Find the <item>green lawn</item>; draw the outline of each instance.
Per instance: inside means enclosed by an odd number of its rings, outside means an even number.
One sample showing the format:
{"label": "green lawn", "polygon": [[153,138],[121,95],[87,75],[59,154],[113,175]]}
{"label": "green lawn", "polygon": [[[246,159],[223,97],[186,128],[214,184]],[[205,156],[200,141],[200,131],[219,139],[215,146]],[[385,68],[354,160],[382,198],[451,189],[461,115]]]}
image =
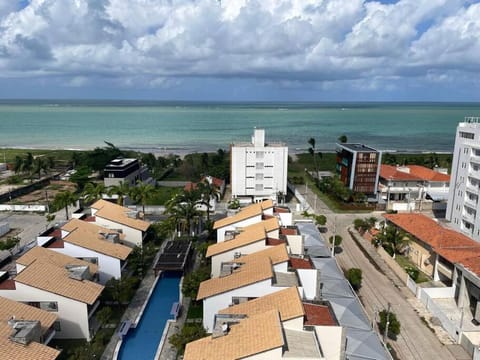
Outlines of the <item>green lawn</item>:
{"label": "green lawn", "polygon": [[[411,262],[409,258],[405,256],[396,254],[395,258],[396,262],[404,269],[411,267],[418,269],[416,265],[412,262]],[[416,283],[420,283],[430,281],[431,279],[425,274],[423,272],[419,270],[418,279],[417,277]]]}
{"label": "green lawn", "polygon": [[2,148],[0,151],[0,158],[3,163],[4,157],[5,157],[7,162],[14,162],[16,156],[25,157],[30,151],[33,156],[43,155],[48,156],[53,156],[57,160],[70,161],[72,154],[76,151],[72,150],[64,150],[30,149],[16,149]]}
{"label": "green lawn", "polygon": [[165,205],[165,203],[169,200],[176,194],[180,192],[181,188],[175,187],[168,187],[160,186],[155,189],[155,191],[152,195],[152,197],[148,200],[147,205]]}
{"label": "green lawn", "polygon": [[190,304],[187,315],[187,319],[194,319],[203,318],[203,306],[202,302],[199,302],[198,304],[192,301]]}

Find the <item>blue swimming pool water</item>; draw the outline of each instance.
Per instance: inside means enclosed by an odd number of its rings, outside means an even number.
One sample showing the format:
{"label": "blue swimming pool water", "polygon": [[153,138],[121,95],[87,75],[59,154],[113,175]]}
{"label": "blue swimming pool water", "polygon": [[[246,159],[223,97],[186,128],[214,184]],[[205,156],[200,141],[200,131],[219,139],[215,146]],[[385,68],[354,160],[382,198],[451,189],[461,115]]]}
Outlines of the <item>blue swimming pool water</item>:
{"label": "blue swimming pool water", "polygon": [[135,329],[131,329],[123,341],[118,358],[121,360],[153,360],[156,352],[167,320],[173,318],[170,314],[171,308],[173,303],[179,301],[179,285],[182,274],[174,273],[163,273],[161,278],[157,283],[139,323]]}

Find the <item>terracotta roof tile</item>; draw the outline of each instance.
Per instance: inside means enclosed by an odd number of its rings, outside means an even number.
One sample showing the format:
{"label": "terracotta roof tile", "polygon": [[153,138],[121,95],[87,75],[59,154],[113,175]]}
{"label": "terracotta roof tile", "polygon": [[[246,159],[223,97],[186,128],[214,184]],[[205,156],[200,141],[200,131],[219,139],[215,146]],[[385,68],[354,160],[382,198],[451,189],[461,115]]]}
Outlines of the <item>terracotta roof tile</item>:
{"label": "terracotta roof tile", "polygon": [[60,267],[64,267],[67,265],[85,265],[89,266],[91,274],[95,274],[98,270],[98,266],[89,262],[82,260],[60,253],[56,251],[47,249],[39,246],[35,246],[26,253],[16,260],[17,263],[24,266],[28,266],[38,259],[40,259],[45,262],[48,262]]}
{"label": "terracotta roof tile", "polygon": [[328,326],[339,326],[338,322],[335,317],[335,316],[329,307],[325,305],[321,305],[306,303],[302,303],[305,311],[305,320],[304,325],[321,326],[321,325]]}
{"label": "terracotta roof tile", "polygon": [[96,217],[101,217],[114,222],[125,225],[132,228],[143,231],[146,231],[150,225],[147,221],[132,218],[127,215],[131,210],[125,207],[103,200],[99,200],[90,207],[98,210],[95,214]]}
{"label": "terracotta roof tile", "polygon": [[233,261],[239,263],[247,264],[258,261],[258,259],[265,258],[269,258],[273,265],[289,261],[289,255],[285,244],[279,244],[281,245],[272,246],[256,252],[246,255],[241,256]]}
{"label": "terracotta roof tile", "polygon": [[237,248],[243,246],[265,239],[267,238],[266,232],[273,231],[275,227],[279,227],[277,218],[271,220],[261,221],[261,222],[244,227],[242,232],[235,237],[234,239],[221,242],[212,245],[208,247],[206,255],[208,257],[223,253]]}
{"label": "terracotta roof tile", "polygon": [[15,281],[27,285],[82,302],[92,305],[99,297],[104,288],[103,286],[94,282],[86,280],[78,280],[70,278],[68,270],[64,267],[54,264],[44,259],[38,259],[30,264],[16,276]]}
{"label": "terracotta roof tile", "polygon": [[271,294],[259,297],[259,298],[226,308],[219,311],[220,314],[243,314],[251,317],[265,312],[271,310],[276,310],[280,312],[281,321],[289,320],[293,318],[299,317],[304,315],[304,309],[298,291],[297,287],[291,287]]}
{"label": "terracotta roof tile", "polygon": [[202,282],[199,287],[197,298],[199,300],[226,292],[235,289],[243,287],[254,283],[273,278],[273,273],[271,260],[269,258],[261,257],[255,260],[257,261],[252,261],[236,270],[232,274],[223,277],[213,278]]}
{"label": "terracotta roof tile", "polygon": [[252,217],[257,216],[262,214],[264,210],[268,209],[273,207],[273,200],[267,200],[259,203],[252,204],[242,209],[236,214],[232,216],[222,219],[215,221],[213,229],[217,229],[229,225],[245,220]]}
{"label": "terracotta roof tile", "polygon": [[[408,165],[399,167],[388,165],[382,164],[380,170],[380,177],[386,179],[401,181],[418,181],[445,182],[449,182],[450,176],[419,165]],[[408,169],[408,171],[401,171],[402,167],[404,169]]]}
{"label": "terracotta roof tile", "polygon": [[310,259],[291,258],[289,259],[290,265],[293,269],[313,269],[315,268],[310,261]]}
{"label": "terracotta roof tile", "polygon": [[195,341],[188,343],[185,350],[184,360],[231,360],[244,358],[284,346],[284,341],[281,324],[278,311],[272,310],[242,320],[237,324],[230,326],[229,331],[226,335],[215,338],[211,336]]}
{"label": "terracotta roof tile", "polygon": [[71,243],[84,248],[122,260],[126,259],[133,249],[129,247],[120,244],[112,243],[108,241],[99,234],[103,233],[107,234],[112,233],[118,234],[121,239],[124,236],[114,231],[104,228],[93,223],[86,222],[76,219],[72,219],[62,227],[62,230],[69,231],[68,235],[64,237],[64,241]]}

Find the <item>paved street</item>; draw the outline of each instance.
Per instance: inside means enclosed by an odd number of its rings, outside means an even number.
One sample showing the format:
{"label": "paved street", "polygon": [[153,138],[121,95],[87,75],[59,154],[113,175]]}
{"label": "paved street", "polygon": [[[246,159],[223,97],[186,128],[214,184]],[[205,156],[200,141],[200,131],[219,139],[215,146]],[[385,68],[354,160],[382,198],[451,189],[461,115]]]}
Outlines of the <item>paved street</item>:
{"label": "paved street", "polygon": [[[449,347],[442,344],[433,332],[429,330],[415,310],[413,306],[419,306],[418,302],[405,286],[399,280],[395,283],[376,268],[355,243],[346,229],[351,225],[354,219],[360,217],[375,216],[380,219],[380,214],[333,214],[320,199],[314,200],[314,194],[308,189],[306,198],[313,210],[316,204],[316,213],[326,215],[328,232],[323,236],[327,238],[332,235],[335,227],[336,233],[343,237],[342,252],[337,255],[337,260],[343,269],[354,267],[362,269],[363,274],[362,287],[358,292],[370,320],[374,320],[377,312],[387,308],[389,301],[392,305],[392,310],[397,316],[401,324],[401,333],[396,342],[389,340],[400,359],[433,359],[437,360],[444,359],[455,359],[464,358],[464,351],[460,348],[459,355],[455,356],[449,351]],[[457,345],[449,345],[454,350],[459,350]],[[302,194],[306,192],[303,188]]]}

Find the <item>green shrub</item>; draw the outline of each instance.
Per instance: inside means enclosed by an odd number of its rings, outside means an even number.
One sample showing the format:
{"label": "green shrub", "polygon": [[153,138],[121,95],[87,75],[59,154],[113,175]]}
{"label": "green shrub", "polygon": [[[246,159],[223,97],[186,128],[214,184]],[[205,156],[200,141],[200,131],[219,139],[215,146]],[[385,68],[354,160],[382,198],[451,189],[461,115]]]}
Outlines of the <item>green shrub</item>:
{"label": "green shrub", "polygon": [[350,268],[347,272],[346,277],[353,289],[357,291],[361,287],[362,277],[362,270],[358,268]]}
{"label": "green shrub", "polygon": [[383,310],[379,313],[380,319],[380,320],[378,324],[380,332],[383,334],[385,332],[387,321],[387,316],[389,323],[388,328],[388,332],[387,334],[388,338],[395,340],[397,335],[401,334],[400,333],[401,324],[400,323],[393,312],[388,313],[388,311],[387,310]]}

